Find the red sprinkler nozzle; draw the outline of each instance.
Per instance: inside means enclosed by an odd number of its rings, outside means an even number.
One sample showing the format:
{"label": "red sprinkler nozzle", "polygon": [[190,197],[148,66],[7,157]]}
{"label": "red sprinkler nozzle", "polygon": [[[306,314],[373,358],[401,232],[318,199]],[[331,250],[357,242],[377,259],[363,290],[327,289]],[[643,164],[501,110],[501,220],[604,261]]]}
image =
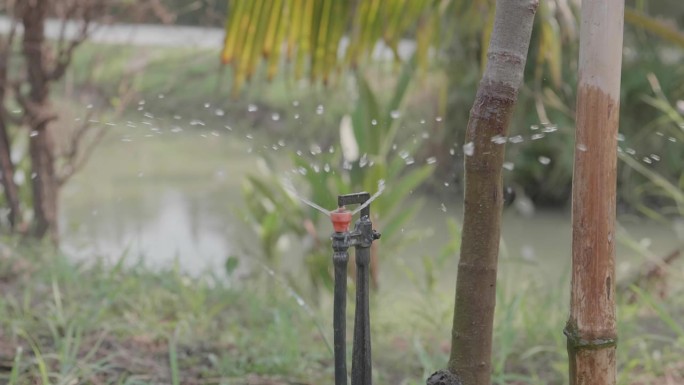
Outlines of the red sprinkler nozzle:
{"label": "red sprinkler nozzle", "polygon": [[339,207],[339,208],[331,212],[330,216],[335,232],[339,233],[348,232],[349,225],[352,219],[352,213],[343,207]]}

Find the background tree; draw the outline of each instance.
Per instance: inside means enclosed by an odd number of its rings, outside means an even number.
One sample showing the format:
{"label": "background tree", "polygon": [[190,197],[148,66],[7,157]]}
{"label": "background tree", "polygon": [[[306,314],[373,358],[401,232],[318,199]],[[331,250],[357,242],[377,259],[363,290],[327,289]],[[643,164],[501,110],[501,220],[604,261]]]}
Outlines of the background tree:
{"label": "background tree", "polygon": [[[63,0],[57,1],[38,0],[30,1],[7,2],[4,9],[11,18],[10,32],[0,40],[0,167],[5,198],[9,208],[7,222],[11,231],[17,231],[41,238],[49,234],[53,242],[58,240],[59,191],[61,186],[82,166],[89,155],[93,145],[101,139],[104,132],[103,128],[93,129],[87,119],[73,127],[61,137],[55,137],[55,130],[52,124],[60,116],[51,105],[51,87],[62,79],[78,46],[85,41],[95,26],[95,21],[103,17],[114,3],[102,0]],[[15,176],[17,166],[10,155],[14,146],[19,146],[27,137],[30,166],[31,200],[30,211],[23,207],[20,186]],[[51,17],[61,20],[59,37],[53,42],[46,40],[45,31],[46,20]],[[16,106],[18,113],[10,113]],[[25,215],[25,211],[29,211],[31,215]]]}

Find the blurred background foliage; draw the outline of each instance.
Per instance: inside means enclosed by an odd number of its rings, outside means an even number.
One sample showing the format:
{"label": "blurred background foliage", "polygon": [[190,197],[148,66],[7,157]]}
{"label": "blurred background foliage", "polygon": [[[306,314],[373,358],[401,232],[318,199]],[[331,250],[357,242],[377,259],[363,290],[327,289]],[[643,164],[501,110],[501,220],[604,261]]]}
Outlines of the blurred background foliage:
{"label": "blurred background foliage", "polygon": [[[387,183],[389,192],[375,212],[379,227],[389,233],[382,245],[401,246],[396,240],[386,240],[420,209],[416,203],[404,207],[415,189],[452,199],[461,192],[466,123],[484,65],[494,14],[494,0],[377,0],[346,2],[330,0],[256,0],[251,2],[229,1],[222,63],[228,65],[234,100],[253,96],[249,88],[280,76],[302,86],[326,90],[345,89],[340,100],[352,100],[350,122],[343,107],[327,126],[316,129],[316,138],[330,144],[329,163],[343,166],[344,174],[318,173],[322,165],[305,155],[292,158],[302,177],[286,182],[299,187],[297,193],[332,210],[336,194],[362,190],[372,191],[380,179]],[[627,5],[621,103],[619,195],[619,211],[661,218],[681,214],[681,198],[684,147],[675,144],[683,140],[682,112],[667,101],[684,99],[684,34],[681,30],[684,10],[666,1],[633,1]],[[574,151],[574,114],[576,94],[580,2],[576,0],[541,1],[536,17],[525,76],[508,143],[505,182],[517,192],[519,202],[532,202],[535,206],[561,208],[569,205]],[[306,260],[320,266],[308,266],[312,280],[318,288],[322,280],[330,287],[324,238],[301,229],[313,212],[299,211],[300,219],[275,219],[294,199],[284,186],[265,191],[259,187],[276,178],[271,166],[270,172],[246,182],[245,195],[251,215],[246,216],[261,238],[263,253],[273,259],[278,239],[294,234],[315,239]],[[336,126],[340,125],[339,136],[344,136],[345,125],[352,124],[359,159],[351,165],[342,155]],[[401,74],[395,79],[381,74],[386,73]],[[410,167],[413,163],[426,165],[421,168]]]}
{"label": "blurred background foliage", "polygon": [[[417,130],[427,130],[430,138],[415,150],[418,161],[436,157],[438,180],[451,179],[459,192],[463,151],[452,151],[463,146],[464,129],[481,72],[486,62],[486,51],[494,10],[492,0],[390,1],[373,0],[341,4],[330,0],[258,0],[251,2],[230,1],[226,27],[226,39],[221,61],[229,66],[235,96],[244,97],[244,81],[271,79],[279,71],[300,81],[328,84],[329,88],[352,88],[359,99],[363,90],[348,86],[347,77],[365,78],[378,59],[389,53],[398,72],[401,62],[414,61],[418,69],[412,73],[420,84],[407,99],[404,114],[411,115],[411,111],[440,118]],[[579,22],[579,1],[573,0],[542,1],[536,20],[518,113],[512,126],[508,156],[511,164],[506,178],[537,205],[559,207],[566,205],[569,199],[574,145],[574,114]],[[662,151],[669,138],[681,135],[682,128],[662,118],[662,111],[651,106],[646,98],[650,93],[649,74],[660,80],[662,96],[675,101],[684,98],[684,69],[681,65],[684,45],[684,34],[681,30],[684,10],[667,0],[629,2],[626,11],[625,47],[621,104],[621,145],[639,159]],[[679,178],[683,148],[673,145],[665,159],[653,161],[655,170],[671,180]],[[644,181],[638,178],[627,181],[621,178],[619,196],[622,209],[635,209],[633,186]],[[377,92],[393,99],[391,84],[384,84]],[[398,137],[407,137],[417,129],[405,123]],[[381,122],[369,132],[385,130],[388,122]]]}

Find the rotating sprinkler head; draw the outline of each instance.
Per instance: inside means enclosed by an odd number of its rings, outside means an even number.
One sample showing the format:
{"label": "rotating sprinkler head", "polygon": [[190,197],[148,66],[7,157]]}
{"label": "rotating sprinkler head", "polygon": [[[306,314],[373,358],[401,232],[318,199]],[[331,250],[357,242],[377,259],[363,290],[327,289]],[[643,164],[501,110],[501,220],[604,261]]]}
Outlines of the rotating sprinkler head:
{"label": "rotating sprinkler head", "polygon": [[349,231],[349,225],[352,219],[352,212],[348,210],[343,206],[331,212],[329,216],[333,225],[334,231],[337,233],[343,233]]}

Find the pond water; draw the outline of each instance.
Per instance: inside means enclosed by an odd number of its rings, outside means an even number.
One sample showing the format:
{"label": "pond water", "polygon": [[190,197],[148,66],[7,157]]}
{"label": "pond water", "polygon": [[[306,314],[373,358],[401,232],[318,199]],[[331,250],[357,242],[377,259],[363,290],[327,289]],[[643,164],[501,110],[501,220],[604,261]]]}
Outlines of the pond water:
{"label": "pond water", "polygon": [[[251,145],[245,138],[198,129],[187,129],[177,133],[164,128],[150,135],[147,128],[115,127],[94,153],[86,167],[65,187],[62,198],[62,226],[64,251],[75,258],[89,260],[98,256],[114,263],[124,254],[131,261],[142,260],[147,266],[158,267],[177,263],[181,270],[193,274],[208,270],[221,271],[228,255],[251,255],[256,237],[243,220],[241,184],[246,174],[255,172],[259,156],[246,150]],[[529,218],[510,208],[503,216],[502,271],[524,272],[527,278],[550,282],[566,276],[570,265],[570,245],[571,239],[569,211],[539,211]],[[423,209],[406,231],[420,230],[417,237],[395,255],[381,255],[381,280],[390,284],[404,280],[399,264],[411,268],[420,266],[420,257],[437,254],[450,237],[445,224],[449,216],[461,220],[460,203],[424,198]],[[655,256],[662,256],[676,247],[678,242],[673,230],[662,225],[622,217],[622,224],[634,242],[649,250]],[[618,270],[623,273],[644,257],[621,243],[618,248]],[[288,254],[293,266],[300,266],[295,244]],[[441,273],[446,276],[455,275],[455,261],[450,261]],[[328,224],[321,224],[319,232],[331,231]]]}

